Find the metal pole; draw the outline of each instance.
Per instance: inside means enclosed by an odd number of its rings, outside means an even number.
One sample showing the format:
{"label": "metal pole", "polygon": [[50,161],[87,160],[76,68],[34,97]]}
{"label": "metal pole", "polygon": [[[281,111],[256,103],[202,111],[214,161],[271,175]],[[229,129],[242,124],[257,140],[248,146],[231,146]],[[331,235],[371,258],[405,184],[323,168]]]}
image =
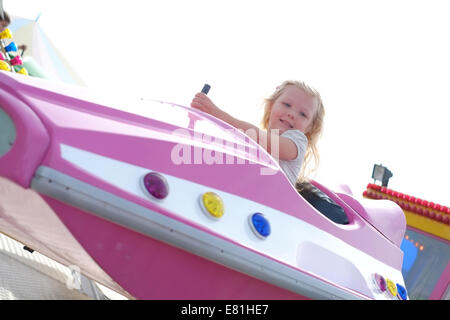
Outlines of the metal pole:
{"label": "metal pole", "polygon": [[3,0],[0,0],[0,17],[3,21],[5,19],[3,7]]}

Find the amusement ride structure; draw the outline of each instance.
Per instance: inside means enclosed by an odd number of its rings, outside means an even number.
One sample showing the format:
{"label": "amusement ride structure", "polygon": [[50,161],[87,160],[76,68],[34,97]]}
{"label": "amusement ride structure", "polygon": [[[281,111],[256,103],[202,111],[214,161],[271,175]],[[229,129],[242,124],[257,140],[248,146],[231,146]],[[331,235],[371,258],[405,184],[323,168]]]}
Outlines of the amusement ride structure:
{"label": "amusement ride structure", "polygon": [[[2,56],[0,76],[0,231],[63,265],[77,265],[84,275],[130,298],[145,299],[382,299],[405,300],[409,298],[402,271],[403,259],[402,243],[405,237],[406,221],[401,205],[385,200],[358,199],[347,191],[333,191],[316,181],[311,182],[323,198],[339,206],[345,216],[345,221],[337,221],[308,201],[293,188],[275,160],[261,147],[238,130],[209,115],[185,106],[156,101],[113,101],[88,90],[30,76],[12,40],[12,32],[7,29],[0,34]],[[372,185],[364,195],[373,199],[382,190]]]}

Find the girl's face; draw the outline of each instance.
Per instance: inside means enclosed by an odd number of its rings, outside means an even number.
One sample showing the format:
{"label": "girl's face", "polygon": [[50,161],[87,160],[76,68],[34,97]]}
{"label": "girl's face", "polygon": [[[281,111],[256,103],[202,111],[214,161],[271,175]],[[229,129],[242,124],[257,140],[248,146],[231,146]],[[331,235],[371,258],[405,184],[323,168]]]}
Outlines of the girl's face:
{"label": "girl's face", "polygon": [[304,90],[293,85],[289,85],[284,88],[281,94],[273,103],[269,120],[268,129],[278,129],[281,134],[286,131],[291,129],[295,129],[299,130],[305,134],[307,134],[317,110],[317,103],[316,98],[305,92]]}

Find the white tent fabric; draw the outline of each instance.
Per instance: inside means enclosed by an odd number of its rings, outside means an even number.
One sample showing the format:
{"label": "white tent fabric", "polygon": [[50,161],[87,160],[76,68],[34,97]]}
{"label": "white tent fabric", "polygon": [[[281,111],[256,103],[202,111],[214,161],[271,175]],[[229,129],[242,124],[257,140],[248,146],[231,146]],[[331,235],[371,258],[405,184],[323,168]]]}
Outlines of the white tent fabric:
{"label": "white tent fabric", "polygon": [[31,253],[23,249],[23,245],[16,241],[0,233],[0,300],[93,300],[103,300],[107,298],[97,286],[94,282],[81,275],[76,273],[73,269],[66,267],[36,252]]}

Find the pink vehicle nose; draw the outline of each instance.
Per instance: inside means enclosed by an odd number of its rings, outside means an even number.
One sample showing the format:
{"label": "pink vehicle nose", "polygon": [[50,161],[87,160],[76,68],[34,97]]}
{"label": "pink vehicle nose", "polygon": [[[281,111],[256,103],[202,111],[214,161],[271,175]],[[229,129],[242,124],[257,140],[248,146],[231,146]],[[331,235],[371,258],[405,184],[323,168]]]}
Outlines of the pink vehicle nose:
{"label": "pink vehicle nose", "polygon": [[2,127],[4,127],[4,122],[10,124],[10,130],[19,133],[12,139],[5,142],[8,144],[7,152],[0,154],[0,175],[9,179],[25,187],[29,187],[32,178],[36,169],[41,162],[47,150],[49,143],[49,135],[43,124],[33,110],[21,100],[7,91],[8,87],[0,88],[0,109],[2,109]]}

